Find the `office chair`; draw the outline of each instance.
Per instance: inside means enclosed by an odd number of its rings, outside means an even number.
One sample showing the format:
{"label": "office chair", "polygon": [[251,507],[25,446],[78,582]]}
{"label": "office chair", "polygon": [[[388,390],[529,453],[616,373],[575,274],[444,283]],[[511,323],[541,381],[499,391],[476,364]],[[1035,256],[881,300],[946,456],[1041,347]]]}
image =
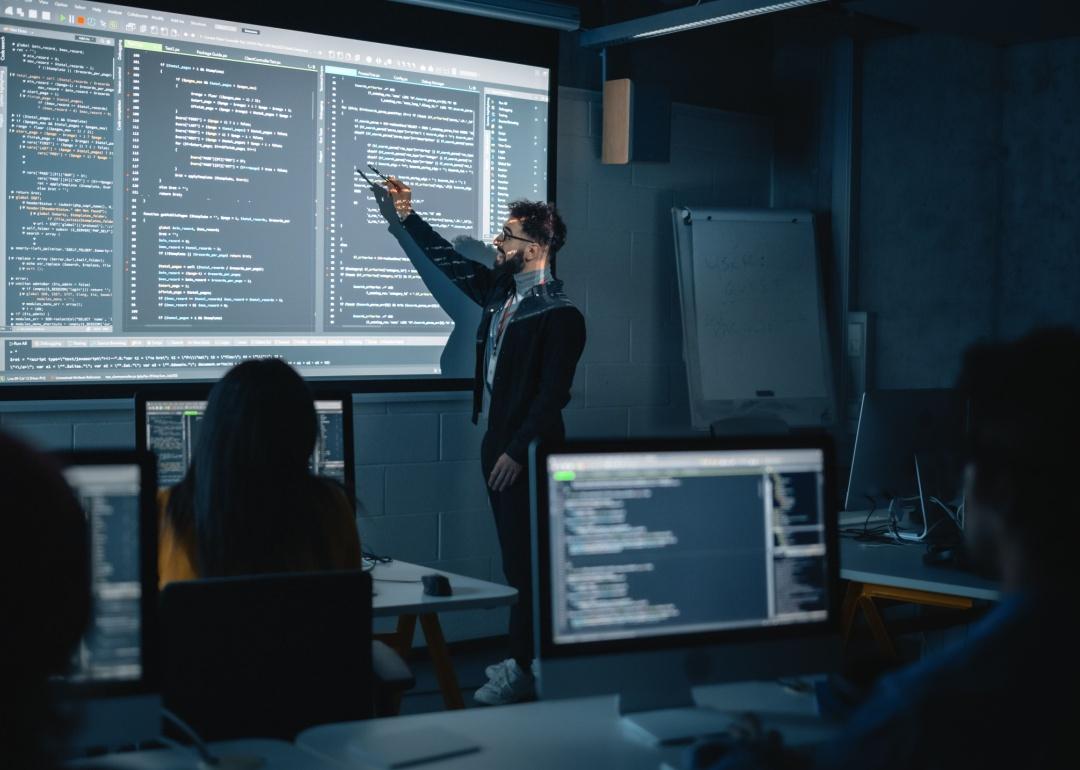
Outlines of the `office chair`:
{"label": "office chair", "polygon": [[[315,725],[368,718],[376,714],[376,703],[398,700],[379,693],[373,669],[371,577],[360,571],[264,575],[180,581],[168,584],[161,594],[162,682],[163,705],[184,719],[205,741],[244,737],[265,737],[292,740],[299,731]],[[384,686],[392,691],[406,689],[414,683],[406,665],[387,648],[373,654],[392,670]]]}

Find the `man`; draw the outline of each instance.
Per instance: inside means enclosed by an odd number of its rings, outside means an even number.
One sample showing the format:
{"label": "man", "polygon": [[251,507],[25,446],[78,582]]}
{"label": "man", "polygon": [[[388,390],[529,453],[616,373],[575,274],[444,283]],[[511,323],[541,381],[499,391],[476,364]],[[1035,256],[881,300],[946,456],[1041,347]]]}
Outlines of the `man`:
{"label": "man", "polygon": [[[566,227],[551,204],[518,200],[510,204],[510,216],[494,240],[496,255],[493,270],[461,256],[412,210],[410,187],[392,177],[386,183],[394,214],[427,257],[462,291],[484,309],[477,334],[472,422],[485,414],[488,426],[482,442],[481,460],[500,544],[504,574],[509,584],[519,591],[510,615],[510,658],[487,668],[488,682],[474,694],[477,701],[491,706],[534,699],[530,522],[529,487],[526,468],[528,448],[532,440],[560,441],[565,433],[561,412],[570,399],[570,387],[586,340],[584,318],[567,297],[552,271],[556,253],[565,241]],[[387,192],[374,187],[386,214]]]}
{"label": "man", "polygon": [[729,754],[719,767],[912,768],[1060,767],[1076,763],[1063,758],[1073,755],[1073,701],[1078,683],[1074,638],[1066,631],[1075,604],[1077,532],[1080,519],[1080,496],[1073,486],[1078,466],[1077,436],[1080,432],[1080,333],[1066,329],[1039,330],[1016,342],[976,347],[967,354],[959,385],[970,405],[970,456],[965,472],[965,537],[972,559],[998,569],[1005,598],[983,621],[970,628],[964,643],[885,678],[837,738],[801,760],[769,743],[758,743]]}

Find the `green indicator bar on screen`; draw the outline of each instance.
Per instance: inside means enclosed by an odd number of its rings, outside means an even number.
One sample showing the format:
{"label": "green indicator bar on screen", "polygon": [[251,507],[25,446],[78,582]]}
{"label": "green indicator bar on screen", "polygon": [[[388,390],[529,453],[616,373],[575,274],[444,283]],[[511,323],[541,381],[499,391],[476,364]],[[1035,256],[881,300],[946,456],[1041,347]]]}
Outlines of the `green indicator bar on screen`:
{"label": "green indicator bar on screen", "polygon": [[164,47],[161,43],[133,40],[124,40],[124,48],[137,49],[162,52]]}
{"label": "green indicator bar on screen", "polygon": [[191,410],[193,411],[184,411],[182,415],[183,416],[199,416],[201,413],[198,411]]}
{"label": "green indicator bar on screen", "polygon": [[576,475],[574,471],[558,471],[553,474],[554,480],[559,481],[572,481],[575,479]]}

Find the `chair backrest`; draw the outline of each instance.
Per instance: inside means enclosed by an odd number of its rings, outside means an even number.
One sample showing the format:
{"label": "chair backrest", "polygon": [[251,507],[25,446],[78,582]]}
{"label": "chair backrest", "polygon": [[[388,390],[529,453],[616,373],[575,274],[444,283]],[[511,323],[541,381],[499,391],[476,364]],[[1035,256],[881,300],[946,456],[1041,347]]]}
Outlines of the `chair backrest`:
{"label": "chair backrest", "polygon": [[358,570],[322,573],[280,574],[170,582],[161,594],[162,684],[163,705],[176,713],[208,741],[240,737],[264,737],[291,740],[300,731],[314,725],[367,718],[372,715],[372,589],[370,576]]}

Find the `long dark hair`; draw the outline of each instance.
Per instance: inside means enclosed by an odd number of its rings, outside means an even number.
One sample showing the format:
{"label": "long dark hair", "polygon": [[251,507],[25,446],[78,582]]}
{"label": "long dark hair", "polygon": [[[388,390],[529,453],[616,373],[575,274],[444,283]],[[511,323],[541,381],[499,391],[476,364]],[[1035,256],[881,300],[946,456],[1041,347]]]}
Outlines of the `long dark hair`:
{"label": "long dark hair", "polygon": [[310,473],[308,463],[319,433],[313,398],[302,378],[291,367],[277,358],[245,361],[229,371],[212,389],[199,429],[191,464],[183,480],[173,488],[167,513],[177,533],[195,533],[197,570],[205,577],[285,571],[316,568],[326,547],[320,543],[319,525],[310,516],[333,504],[327,500],[334,490]]}

